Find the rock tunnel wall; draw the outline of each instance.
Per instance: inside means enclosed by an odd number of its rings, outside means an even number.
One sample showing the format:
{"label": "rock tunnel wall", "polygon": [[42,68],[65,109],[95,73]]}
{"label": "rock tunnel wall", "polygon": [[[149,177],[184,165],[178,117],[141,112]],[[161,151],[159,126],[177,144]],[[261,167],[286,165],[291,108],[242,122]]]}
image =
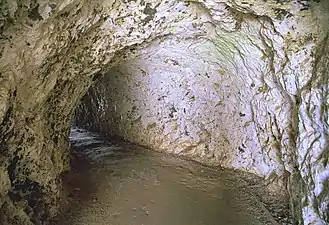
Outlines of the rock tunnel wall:
{"label": "rock tunnel wall", "polygon": [[95,129],[122,136],[130,140],[162,150],[170,150],[212,164],[243,169],[261,175],[278,184],[285,186],[289,192],[295,215],[301,224],[323,224],[328,222],[328,61],[328,6],[326,2],[290,1],[255,1],[251,3],[240,1],[114,1],[110,0],[96,1],[8,1],[1,2],[0,39],[1,55],[0,68],[0,218],[6,224],[42,224],[57,213],[60,199],[62,195],[60,174],[69,168],[68,137],[72,116],[80,98],[85,94],[90,86],[104,75],[101,81],[88,92],[78,110],[77,121]]}
{"label": "rock tunnel wall", "polygon": [[[76,113],[76,123],[89,129],[111,135],[117,135],[134,142],[159,150],[187,156],[207,164],[242,169],[265,177],[274,186],[289,187],[297,201],[306,201],[301,209],[296,209],[305,220],[306,224],[311,223],[317,210],[314,205],[325,210],[327,202],[324,196],[328,169],[325,156],[322,160],[320,154],[325,152],[326,146],[316,147],[311,143],[317,142],[313,132],[323,135],[313,124],[307,124],[308,118],[304,115],[311,103],[305,96],[310,90],[315,76],[326,77],[326,72],[315,75],[315,71],[310,69],[317,67],[326,68],[326,37],[317,46],[308,41],[299,42],[298,50],[288,49],[294,47],[285,45],[296,42],[295,37],[288,39],[277,31],[275,25],[266,17],[260,18],[250,15],[243,18],[241,23],[225,28],[211,24],[213,18],[205,17],[198,7],[189,6],[184,15],[170,29],[176,35],[154,41],[138,52],[138,56],[124,61],[115,66],[96,84],[85,95]],[[309,191],[309,201],[297,196]],[[322,66],[315,66],[317,57],[323,58]],[[317,192],[321,189],[321,199],[316,200]],[[324,105],[327,100],[321,99],[317,106]],[[313,117],[316,109],[312,109],[307,115]],[[325,117],[316,121],[323,121],[322,126],[326,126]],[[321,166],[315,165],[314,161],[323,161]],[[300,78],[308,73],[308,79]],[[310,175],[317,169],[319,174]],[[308,186],[313,186],[312,190],[306,190]],[[311,54],[319,55],[312,58]],[[310,166],[314,168],[307,172]],[[322,214],[323,219],[328,215]]]}
{"label": "rock tunnel wall", "polygon": [[282,123],[289,127],[289,117],[282,117],[282,122],[278,116],[278,110],[289,111],[283,95],[262,80],[269,69],[266,59],[262,60],[262,50],[257,48],[248,38],[246,33],[232,34],[224,32],[217,33],[213,40],[197,39],[175,39],[168,38],[163,41],[156,41],[141,51],[140,56],[125,62],[115,67],[87,93],[77,111],[77,122],[80,126],[84,126],[104,133],[117,135],[138,143],[163,151],[171,152],[197,158],[205,163],[228,167],[241,168],[263,176],[268,176],[273,173],[283,177],[284,167],[280,145]]}

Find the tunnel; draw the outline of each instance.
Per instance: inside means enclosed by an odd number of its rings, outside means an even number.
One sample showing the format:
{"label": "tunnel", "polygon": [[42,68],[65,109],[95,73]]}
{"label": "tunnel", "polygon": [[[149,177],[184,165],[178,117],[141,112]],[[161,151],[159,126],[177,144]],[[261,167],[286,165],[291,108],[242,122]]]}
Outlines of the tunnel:
{"label": "tunnel", "polygon": [[175,0],[169,1],[129,0],[77,1],[6,0],[1,2],[0,43],[0,220],[4,224],[48,224],[59,215],[62,202],[66,199],[62,176],[73,168],[69,136],[73,125],[105,137],[114,137],[177,158],[196,162],[213,169],[225,168],[258,177],[266,184],[267,191],[288,196],[288,206],[295,224],[329,224],[328,105],[328,76],[329,59],[328,34],[329,5],[326,0],[309,1],[257,0],[251,1],[229,0],[195,0],[191,1]]}

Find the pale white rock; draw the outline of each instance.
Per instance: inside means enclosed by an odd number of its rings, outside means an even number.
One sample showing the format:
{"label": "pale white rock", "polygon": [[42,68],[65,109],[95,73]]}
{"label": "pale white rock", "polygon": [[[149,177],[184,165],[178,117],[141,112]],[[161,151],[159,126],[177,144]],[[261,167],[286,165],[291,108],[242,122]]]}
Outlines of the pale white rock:
{"label": "pale white rock", "polygon": [[[271,187],[289,192],[294,215],[300,224],[324,224],[329,222],[328,163],[328,88],[328,59],[329,55],[328,34],[329,7],[327,1],[299,1],[255,0],[251,1],[233,0],[161,1],[157,0],[115,1],[111,0],[87,1],[70,0],[62,1],[25,0],[20,2],[7,0],[1,3],[0,38],[0,160],[3,164],[0,173],[0,202],[3,206],[1,214],[9,225],[14,217],[22,224],[38,223],[44,215],[51,217],[56,214],[61,194],[59,174],[68,169],[68,138],[73,113],[82,96],[87,92],[77,111],[76,123],[106,133],[114,133],[132,141],[160,150],[187,156],[204,163],[249,171],[267,179]],[[37,202],[39,211],[33,209],[29,215],[24,212],[32,207],[18,205],[16,201],[7,195],[8,190],[26,200],[33,196],[39,196]],[[32,187],[31,192],[21,188],[25,185]]]}

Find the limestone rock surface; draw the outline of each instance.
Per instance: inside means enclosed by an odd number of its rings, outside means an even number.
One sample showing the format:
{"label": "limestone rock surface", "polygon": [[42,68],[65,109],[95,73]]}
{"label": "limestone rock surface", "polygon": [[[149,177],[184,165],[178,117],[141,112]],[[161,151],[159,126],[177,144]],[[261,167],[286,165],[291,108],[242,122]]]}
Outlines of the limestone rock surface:
{"label": "limestone rock surface", "polygon": [[255,0],[251,1],[229,0],[162,1],[158,0],[105,0],[85,1],[5,0],[0,3],[0,180],[0,218],[7,224],[43,224],[57,213],[62,193],[60,174],[69,168],[69,146],[68,139],[72,118],[80,99],[84,96],[76,112],[76,123],[109,134],[119,135],[129,140],[159,150],[182,154],[205,163],[244,170],[263,176],[274,187],[288,191],[295,217],[300,224],[329,224],[328,105],[328,83],[329,55],[328,34],[329,6],[326,0],[309,1]]}

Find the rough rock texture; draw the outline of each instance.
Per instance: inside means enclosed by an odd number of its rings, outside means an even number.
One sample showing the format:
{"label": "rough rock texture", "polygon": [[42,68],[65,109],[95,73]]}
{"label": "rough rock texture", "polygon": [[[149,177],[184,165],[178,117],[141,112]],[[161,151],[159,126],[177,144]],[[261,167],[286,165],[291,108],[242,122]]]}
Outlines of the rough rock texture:
{"label": "rough rock texture", "polygon": [[6,224],[41,224],[55,215],[61,195],[60,174],[68,168],[68,137],[72,116],[79,100],[96,80],[113,68],[107,77],[89,92],[79,110],[78,121],[85,122],[84,118],[93,119],[92,127],[123,136],[128,139],[162,150],[173,149],[176,153],[185,154],[210,163],[248,170],[285,185],[290,194],[292,206],[297,220],[302,224],[322,224],[329,222],[328,207],[329,202],[328,129],[328,70],[329,64],[328,25],[329,15],[327,2],[268,0],[241,1],[237,0],[172,1],[148,0],[124,1],[104,0],[86,1],[70,0],[62,1],[24,0],[18,1],[6,0],[1,2],[0,31],[0,140],[0,219]]}
{"label": "rough rock texture", "polygon": [[[321,30],[307,29],[306,25],[322,24],[318,21],[309,22],[308,10],[287,11],[276,8],[274,19],[270,13],[265,16],[258,17],[242,10],[228,16],[225,7],[206,2],[202,6],[193,4],[182,9],[182,17],[169,27],[173,35],[163,40],[156,40],[139,52],[139,56],[125,61],[116,66],[90,90],[84,98],[77,112],[77,123],[91,129],[111,135],[119,135],[131,141],[162,151],[168,151],[187,156],[209,164],[242,169],[264,176],[270,181],[287,187],[291,194],[296,215],[300,221],[304,218],[306,224],[329,219],[325,213],[328,206],[328,169],[325,143],[326,127],[326,90],[328,86],[326,71],[315,71],[316,67],[322,69],[328,68],[326,36],[321,36]],[[315,76],[320,78],[323,86],[318,86]],[[322,97],[315,97],[314,89],[321,93]],[[317,99],[317,103],[310,101],[308,95]],[[320,110],[317,120],[315,110]],[[312,12],[320,10],[319,5]],[[299,21],[293,16],[301,16]],[[205,12],[205,7],[212,10]],[[303,193],[309,194],[306,199]]]}

